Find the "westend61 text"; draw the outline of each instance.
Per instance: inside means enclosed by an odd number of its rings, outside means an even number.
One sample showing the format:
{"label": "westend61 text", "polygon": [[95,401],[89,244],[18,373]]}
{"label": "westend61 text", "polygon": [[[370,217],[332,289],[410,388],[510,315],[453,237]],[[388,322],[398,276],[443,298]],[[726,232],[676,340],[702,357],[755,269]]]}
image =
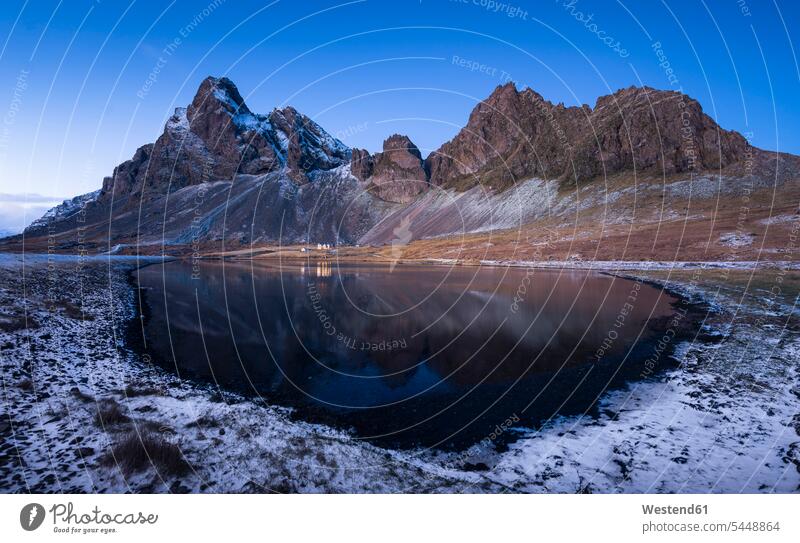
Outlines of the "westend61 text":
{"label": "westend61 text", "polygon": [[708,505],[694,504],[687,506],[666,506],[642,505],[643,514],[668,515],[691,515],[695,514],[700,515],[708,515]]}

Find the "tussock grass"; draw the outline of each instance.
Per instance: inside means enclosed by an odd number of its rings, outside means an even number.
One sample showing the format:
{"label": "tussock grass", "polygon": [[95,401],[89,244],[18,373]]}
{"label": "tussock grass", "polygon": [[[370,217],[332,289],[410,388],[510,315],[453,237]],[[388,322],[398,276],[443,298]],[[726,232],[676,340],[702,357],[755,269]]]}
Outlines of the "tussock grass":
{"label": "tussock grass", "polygon": [[79,387],[76,386],[71,388],[70,393],[76,398],[84,402],[94,402],[96,398],[82,391]]}
{"label": "tussock grass", "polygon": [[123,392],[125,396],[131,398],[141,396],[164,395],[163,391],[155,387],[147,386],[144,387],[136,385],[128,384]]}
{"label": "tussock grass", "polygon": [[130,417],[126,414],[126,410],[114,399],[105,399],[97,402],[97,412],[95,416],[95,423],[99,426],[104,427],[114,426],[130,422]]}
{"label": "tussock grass", "polygon": [[145,470],[152,466],[162,476],[175,476],[185,474],[189,469],[189,465],[186,461],[178,445],[166,439],[158,433],[148,429],[140,429],[139,431],[133,430],[126,433],[113,443],[109,452],[103,457],[102,464],[109,466],[118,466],[124,474],[128,475]]}

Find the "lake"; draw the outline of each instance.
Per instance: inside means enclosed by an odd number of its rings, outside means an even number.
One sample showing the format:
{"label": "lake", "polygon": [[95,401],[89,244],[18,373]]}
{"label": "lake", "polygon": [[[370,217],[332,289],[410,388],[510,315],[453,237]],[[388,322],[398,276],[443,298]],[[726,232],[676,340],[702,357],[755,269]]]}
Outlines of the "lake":
{"label": "lake", "polygon": [[652,364],[656,341],[668,333],[671,347],[688,331],[688,318],[676,329],[669,329],[680,301],[659,287],[589,271],[526,270],[521,268],[338,264],[334,261],[282,266],[255,262],[206,261],[199,264],[177,261],[146,266],[133,273],[141,289],[143,325],[132,325],[132,340],[159,364],[184,378],[215,383],[221,388],[263,398],[268,403],[293,408],[293,417],[352,430],[355,436],[383,446],[402,448],[432,447],[456,451],[488,438],[500,449],[526,429],[535,429],[556,415],[593,414],[602,393],[670,366],[666,351]]}

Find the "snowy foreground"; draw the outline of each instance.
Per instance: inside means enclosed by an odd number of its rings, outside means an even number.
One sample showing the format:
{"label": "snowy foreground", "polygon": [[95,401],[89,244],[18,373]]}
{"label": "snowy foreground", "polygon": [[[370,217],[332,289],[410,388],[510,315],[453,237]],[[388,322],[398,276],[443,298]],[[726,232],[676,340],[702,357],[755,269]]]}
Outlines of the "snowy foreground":
{"label": "snowy foreground", "polygon": [[707,292],[687,284],[670,284],[669,288],[703,300],[714,308],[704,326],[705,335],[718,335],[719,341],[685,343],[675,351],[683,366],[604,396],[598,416],[560,418],[536,432],[516,429],[522,436],[503,454],[479,445],[459,454],[424,451],[386,451],[328,427],[292,421],[289,411],[177,379],[130,352],[122,341],[126,324],[134,315],[134,292],[125,279],[135,261],[124,258],[98,259],[27,257],[0,255],[0,363],[2,367],[2,402],[0,406],[0,492],[670,492],[795,492],[800,490],[800,336],[794,307],[744,305],[734,293]]}

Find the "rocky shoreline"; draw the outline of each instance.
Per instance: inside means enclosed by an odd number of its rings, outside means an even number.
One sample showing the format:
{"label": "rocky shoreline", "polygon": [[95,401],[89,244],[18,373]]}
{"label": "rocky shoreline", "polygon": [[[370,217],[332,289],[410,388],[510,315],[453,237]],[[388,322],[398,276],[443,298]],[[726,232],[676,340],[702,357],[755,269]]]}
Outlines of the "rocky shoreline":
{"label": "rocky shoreline", "polygon": [[[124,342],[124,328],[135,316],[134,293],[125,276],[138,262],[130,258],[88,258],[0,255],[0,298],[0,358],[3,380],[3,401],[0,416],[0,488],[6,492],[714,492],[796,492],[800,487],[800,336],[796,312],[758,307],[735,290],[716,292],[688,279],[675,281],[632,272],[718,309],[707,318],[702,332],[719,338],[715,343],[684,341],[675,350],[678,368],[604,396],[598,416],[563,417],[523,436],[499,455],[484,443],[457,455],[432,451],[403,452],[380,449],[331,428],[291,420],[289,411],[206,386],[183,381],[136,355]],[[486,467],[479,472],[469,469],[479,462]]]}
{"label": "rocky shoreline", "polygon": [[[14,315],[3,315],[0,336],[3,383],[3,406],[0,424],[0,489],[7,492],[497,492],[503,487],[480,476],[436,467],[413,457],[373,447],[329,428],[290,421],[289,411],[257,403],[232,394],[183,381],[137,357],[122,343],[124,328],[134,313],[134,294],[125,277],[135,264],[135,259],[87,259],[26,256],[24,267],[21,255],[0,257],[3,308],[15,309]],[[146,451],[136,449],[138,441],[145,442]]]}

